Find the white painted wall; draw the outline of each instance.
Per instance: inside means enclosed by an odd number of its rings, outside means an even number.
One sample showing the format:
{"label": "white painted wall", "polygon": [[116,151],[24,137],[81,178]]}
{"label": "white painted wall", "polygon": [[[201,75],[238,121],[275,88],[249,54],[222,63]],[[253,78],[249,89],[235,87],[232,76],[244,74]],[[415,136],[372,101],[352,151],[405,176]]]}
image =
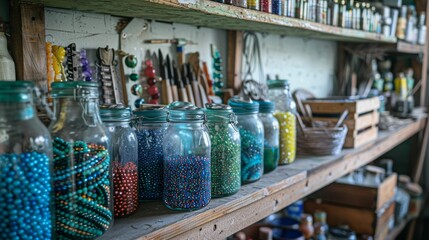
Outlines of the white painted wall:
{"label": "white painted wall", "polygon": [[[336,59],[337,42],[307,39],[295,37],[284,37],[273,34],[260,35],[261,51],[265,74],[269,74],[273,78],[276,74],[282,79],[290,79],[292,89],[301,88],[306,88],[321,97],[329,95],[333,88]],[[74,11],[46,8],[45,16],[47,40],[60,45],[67,45],[75,41],[78,48],[94,49],[108,45],[116,49],[119,48],[119,34],[114,30],[120,18],[108,15],[88,13]],[[201,59],[207,61],[211,66],[210,47],[211,42],[217,46],[226,64],[227,48],[227,36],[226,31],[217,29],[199,28],[188,25],[151,22],[147,31],[137,31],[124,42],[123,48],[135,55],[142,61],[147,50],[156,51],[160,48],[165,53],[174,54],[174,48],[167,44],[142,44],[145,39],[174,38],[185,38],[197,44],[185,46],[185,53],[199,51]],[[132,72],[128,68],[127,73]],[[128,88],[133,84],[129,83]]]}

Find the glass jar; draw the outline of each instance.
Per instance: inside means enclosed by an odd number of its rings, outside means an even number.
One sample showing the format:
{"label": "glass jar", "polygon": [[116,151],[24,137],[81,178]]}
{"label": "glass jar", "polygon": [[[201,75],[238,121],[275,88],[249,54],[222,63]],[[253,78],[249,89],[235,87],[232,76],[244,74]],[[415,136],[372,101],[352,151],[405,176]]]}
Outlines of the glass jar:
{"label": "glass jar", "polygon": [[137,137],[135,131],[130,127],[131,113],[131,108],[119,105],[114,105],[112,106],[100,108],[100,115],[109,136],[109,153],[111,158],[113,187],[113,208],[115,217],[121,217],[126,216],[136,211],[138,206],[138,168]]}
{"label": "glass jar", "polygon": [[0,81],[0,220],[0,239],[52,239],[51,207],[52,185],[52,144],[49,132],[36,116],[36,111],[33,104],[33,95],[34,83],[21,81],[15,82],[8,82]]}
{"label": "glass jar", "polygon": [[54,101],[54,109],[56,118],[49,127],[53,139],[55,206],[55,233],[57,238],[87,238],[94,239],[104,234],[112,224],[113,217],[112,206],[110,160],[108,144],[109,140],[99,115],[98,102],[98,84],[94,82],[74,82],[52,82],[52,94]]}
{"label": "glass jar", "polygon": [[139,192],[139,201],[149,200],[162,199],[163,189],[164,155],[163,151],[164,135],[167,124],[167,110],[161,106],[147,106],[143,105],[138,109],[134,110],[134,118],[132,122],[132,125],[136,130],[138,142]]}
{"label": "glass jar", "polygon": [[257,102],[249,102],[236,98],[230,98],[228,103],[232,108],[237,117],[237,126],[240,132],[241,144],[241,180],[242,184],[254,182],[260,179],[263,173],[264,136],[264,129],[261,121],[258,116],[258,112],[259,106]]}
{"label": "glass jar", "polygon": [[173,210],[197,210],[207,205],[211,199],[211,182],[210,157],[211,151],[210,138],[205,123],[205,114],[203,110],[189,103],[175,101],[168,106],[168,122],[164,137],[163,152],[164,150],[164,182],[163,201],[166,206]]}
{"label": "glass jar", "polygon": [[263,125],[264,129],[264,173],[270,172],[276,169],[278,165],[279,157],[279,124],[277,119],[272,115],[275,109],[275,105],[273,102],[265,101],[259,101],[259,117]]}
{"label": "glass jar", "polygon": [[221,104],[206,104],[207,123],[211,144],[211,171],[212,197],[222,197],[231,195],[235,193],[240,189],[241,183],[241,145],[239,132],[235,125],[236,123],[236,118],[230,106]]}
{"label": "glass jar", "polygon": [[275,103],[276,109],[274,115],[277,119],[279,123],[280,127],[280,155],[279,164],[282,165],[291,163],[295,160],[296,154],[296,120],[295,116],[296,112],[296,105],[292,98],[290,91],[289,84],[288,80],[268,80],[269,93],[269,97],[271,101]]}
{"label": "glass jar", "polygon": [[0,79],[3,81],[14,81],[16,80],[15,69],[15,64],[7,49],[7,39],[5,33],[2,31],[1,26],[1,22],[0,25]]}

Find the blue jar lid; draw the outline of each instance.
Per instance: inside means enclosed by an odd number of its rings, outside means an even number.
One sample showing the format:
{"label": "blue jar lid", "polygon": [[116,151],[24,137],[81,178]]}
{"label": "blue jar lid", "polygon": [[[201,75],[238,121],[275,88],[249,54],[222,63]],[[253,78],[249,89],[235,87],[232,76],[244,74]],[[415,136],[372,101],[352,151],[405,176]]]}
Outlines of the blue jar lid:
{"label": "blue jar lid", "polygon": [[235,123],[236,119],[235,115],[230,105],[211,103],[206,103],[206,108],[205,110],[207,117],[208,122],[213,121],[224,121],[226,120]]}
{"label": "blue jar lid", "polygon": [[32,92],[35,86],[33,82],[25,81],[0,81],[0,102],[5,103],[31,102],[33,100],[33,96]]}
{"label": "blue jar lid", "polygon": [[259,108],[259,104],[256,102],[249,100],[250,101],[240,99],[240,98],[235,97],[228,99],[228,103],[232,108],[234,113],[239,114],[243,114],[258,113]]}
{"label": "blue jar lid", "polygon": [[121,105],[113,105],[109,106],[101,106],[100,109],[100,116],[102,121],[105,122],[129,122],[131,118],[131,109],[132,108]]}
{"label": "blue jar lid", "polygon": [[148,123],[162,123],[167,121],[167,110],[164,106],[156,105],[141,105],[139,109],[134,110],[133,113],[134,117],[139,120]]}
{"label": "blue jar lid", "polygon": [[275,109],[275,103],[270,101],[258,101],[259,105],[259,112],[262,113],[273,113]]}
{"label": "blue jar lid", "polygon": [[57,97],[81,97],[98,98],[98,89],[99,85],[97,82],[77,81],[69,81],[67,82],[54,82],[51,84],[52,90],[52,97],[56,98]]}
{"label": "blue jar lid", "polygon": [[200,121],[205,120],[205,113],[203,109],[197,107],[191,103],[188,102],[176,101],[167,106],[168,112],[168,120],[173,121],[179,122],[182,121],[186,122],[187,121]]}

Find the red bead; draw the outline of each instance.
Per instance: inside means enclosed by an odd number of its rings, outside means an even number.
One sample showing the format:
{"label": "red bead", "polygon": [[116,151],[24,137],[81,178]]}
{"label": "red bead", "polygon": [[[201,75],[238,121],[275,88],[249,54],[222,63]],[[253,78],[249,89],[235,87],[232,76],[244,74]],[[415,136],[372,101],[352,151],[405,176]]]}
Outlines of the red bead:
{"label": "red bead", "polygon": [[158,88],[154,85],[150,86],[147,90],[148,94],[152,96],[158,93],[159,93]]}
{"label": "red bead", "polygon": [[156,78],[149,78],[148,80],[148,84],[151,85],[155,85],[157,81]]}
{"label": "red bead", "polygon": [[145,76],[149,78],[155,78],[156,74],[155,76],[155,71],[153,67],[146,67],[144,71],[145,72]]}
{"label": "red bead", "polygon": [[145,65],[148,67],[153,67],[153,62],[149,59],[148,58],[145,62]]}

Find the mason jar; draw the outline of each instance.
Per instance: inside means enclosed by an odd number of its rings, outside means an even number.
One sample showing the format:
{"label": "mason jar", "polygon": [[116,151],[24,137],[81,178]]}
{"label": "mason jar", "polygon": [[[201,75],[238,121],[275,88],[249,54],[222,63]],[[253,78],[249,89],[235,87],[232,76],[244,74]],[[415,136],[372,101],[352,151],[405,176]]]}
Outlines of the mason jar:
{"label": "mason jar", "polygon": [[278,165],[279,159],[279,124],[277,119],[273,115],[275,108],[275,103],[268,101],[259,101],[259,117],[263,125],[264,129],[264,173],[270,172],[276,169]]}
{"label": "mason jar", "polygon": [[164,134],[167,124],[167,111],[163,106],[143,105],[138,109],[134,110],[133,114],[134,114],[132,125],[136,132],[138,141],[139,181],[139,201],[162,199],[163,189],[164,155],[163,150],[164,138]]}
{"label": "mason jar", "polygon": [[211,148],[210,139],[207,128],[205,125],[205,114],[203,110],[189,103],[183,102],[173,102],[168,107],[168,124],[164,136],[164,142],[163,146],[164,156],[164,182],[163,201],[166,206],[173,210],[197,210],[207,205],[211,199]]}
{"label": "mason jar", "polygon": [[260,179],[263,173],[264,138],[264,131],[262,123],[258,116],[259,103],[255,102],[242,100],[234,97],[228,100],[228,103],[232,108],[237,117],[237,126],[240,132],[241,144],[241,180],[242,184],[254,182]]}
{"label": "mason jar", "polygon": [[206,104],[207,125],[210,137],[211,145],[211,173],[212,197],[223,197],[231,195],[235,193],[240,189],[241,183],[241,148],[240,135],[236,125],[236,118],[230,106],[221,104]]}
{"label": "mason jar", "polygon": [[291,95],[290,91],[289,82],[286,80],[269,80],[268,83],[269,93],[269,97],[271,101],[275,103],[276,108],[274,114],[278,121],[280,126],[280,155],[279,164],[282,165],[291,163],[295,160],[296,154],[296,105]]}
{"label": "mason jar", "polygon": [[113,219],[112,202],[110,160],[108,143],[109,139],[99,116],[98,101],[98,84],[94,82],[76,82],[52,82],[52,96],[54,100],[54,108],[56,119],[52,121],[49,129],[53,138],[54,178],[55,202],[55,233],[57,238],[94,239],[104,234],[110,227]]}
{"label": "mason jar", "polygon": [[19,81],[15,82],[0,81],[0,220],[0,239],[52,239],[52,214],[51,210],[52,200],[52,144],[49,132],[37,117],[33,99],[34,84],[30,82]]}
{"label": "mason jar", "polygon": [[109,153],[111,157],[113,189],[113,208],[115,217],[121,217],[129,215],[137,210],[138,204],[138,167],[137,138],[136,134],[130,125],[131,115],[131,108],[120,105],[113,105],[111,106],[104,106],[100,108],[100,115],[109,136]]}

